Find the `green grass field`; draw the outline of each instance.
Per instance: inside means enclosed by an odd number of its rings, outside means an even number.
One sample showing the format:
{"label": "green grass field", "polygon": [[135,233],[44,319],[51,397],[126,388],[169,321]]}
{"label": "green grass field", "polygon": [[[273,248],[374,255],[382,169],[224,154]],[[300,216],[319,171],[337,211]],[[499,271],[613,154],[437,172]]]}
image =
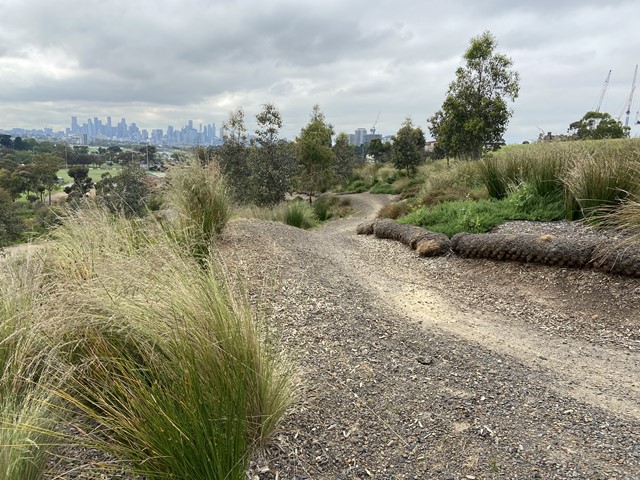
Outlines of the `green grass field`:
{"label": "green grass field", "polygon": [[[112,175],[116,175],[121,171],[121,167],[102,168],[98,168],[90,167],[89,175],[93,180],[95,182],[100,181],[104,173],[108,173]],[[65,168],[58,171],[57,174],[58,178],[62,179],[61,183],[65,185],[73,183],[73,179],[68,175],[68,168]]]}

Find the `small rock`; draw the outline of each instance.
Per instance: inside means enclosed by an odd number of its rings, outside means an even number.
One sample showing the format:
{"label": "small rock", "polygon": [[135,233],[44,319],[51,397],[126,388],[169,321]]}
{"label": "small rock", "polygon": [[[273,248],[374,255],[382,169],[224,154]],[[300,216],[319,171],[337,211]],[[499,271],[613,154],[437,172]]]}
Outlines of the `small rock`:
{"label": "small rock", "polygon": [[431,365],[433,362],[433,358],[429,356],[425,357],[419,357],[416,359],[418,363],[422,364],[423,365]]}

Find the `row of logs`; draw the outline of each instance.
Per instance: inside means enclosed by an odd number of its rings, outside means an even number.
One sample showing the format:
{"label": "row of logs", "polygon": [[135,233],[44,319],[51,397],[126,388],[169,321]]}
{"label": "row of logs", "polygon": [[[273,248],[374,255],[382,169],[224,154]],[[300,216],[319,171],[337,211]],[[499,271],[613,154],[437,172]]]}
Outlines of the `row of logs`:
{"label": "row of logs", "polygon": [[548,235],[534,235],[530,234],[510,235],[492,233],[480,234],[459,233],[449,239],[446,235],[429,231],[417,226],[400,224],[390,219],[383,219],[361,224],[357,228],[357,234],[372,234],[379,238],[399,241],[415,250],[422,256],[437,256],[446,254],[450,251],[462,257],[545,264],[552,266],[599,269],[607,272],[640,277],[640,245],[622,243],[607,245],[602,245],[591,239],[574,240]]}

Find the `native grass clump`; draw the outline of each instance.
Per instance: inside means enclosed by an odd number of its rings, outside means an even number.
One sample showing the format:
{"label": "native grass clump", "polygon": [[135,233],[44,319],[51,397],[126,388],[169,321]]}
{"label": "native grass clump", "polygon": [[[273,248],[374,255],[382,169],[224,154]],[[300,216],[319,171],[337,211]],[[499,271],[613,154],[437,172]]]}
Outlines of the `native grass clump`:
{"label": "native grass clump", "polygon": [[[400,220],[451,235],[459,232],[482,233],[508,220],[524,220],[545,221],[565,219],[584,219],[592,223],[602,223],[605,227],[609,222],[602,222],[603,214],[610,218],[617,218],[612,212],[632,210],[633,200],[640,193],[640,143],[635,139],[621,139],[508,146],[478,161],[444,160],[430,162],[419,168],[424,180],[420,194],[409,201],[414,210]],[[629,222],[616,222],[625,225]]]}
{"label": "native grass clump", "polygon": [[[174,178],[172,197],[180,213],[174,221],[130,218],[90,204],[72,213],[40,249],[26,257],[13,256],[3,259],[0,285],[0,477],[7,480],[48,478],[74,468],[104,475],[120,470],[148,478],[203,479],[244,478],[247,462],[253,449],[265,441],[274,431],[293,397],[290,368],[245,300],[236,279],[232,282],[217,257],[214,239],[223,226],[217,213],[188,210],[178,204],[179,192],[198,203],[196,209],[217,208],[217,203],[206,197],[216,190],[207,180],[197,176],[187,181],[180,171]],[[103,452],[104,460],[57,457],[58,449],[88,448]],[[188,234],[188,242],[208,243],[197,255],[184,244]],[[66,426],[72,426],[78,434],[66,434]],[[208,188],[204,196],[193,189]]]}

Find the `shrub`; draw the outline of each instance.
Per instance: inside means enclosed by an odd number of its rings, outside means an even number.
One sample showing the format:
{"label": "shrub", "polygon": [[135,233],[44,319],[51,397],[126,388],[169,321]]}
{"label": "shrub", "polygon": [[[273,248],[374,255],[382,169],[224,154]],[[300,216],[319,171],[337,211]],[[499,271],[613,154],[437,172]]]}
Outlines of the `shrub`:
{"label": "shrub", "polygon": [[370,189],[370,185],[368,185],[365,181],[361,180],[355,180],[343,187],[343,192],[357,193],[361,193],[366,192]]}
{"label": "shrub", "polygon": [[508,180],[500,166],[499,161],[495,158],[490,156],[483,159],[479,164],[479,172],[484,183],[491,198],[500,199],[506,197],[509,188],[509,184]]}
{"label": "shrub", "polygon": [[144,216],[147,212],[147,201],[150,195],[150,189],[145,180],[146,174],[143,170],[137,168],[125,167],[120,173],[114,176],[108,175],[104,175],[102,180],[95,184],[96,192],[96,197],[112,212],[122,212],[126,215]]}
{"label": "shrub", "polygon": [[314,213],[317,219],[321,222],[325,221],[332,217],[331,209],[336,205],[338,201],[336,196],[331,195],[322,195],[314,201],[312,205]]}
{"label": "shrub", "polygon": [[65,294],[47,297],[42,308],[52,326],[47,332],[64,346],[65,358],[78,373],[69,383],[56,391],[58,397],[84,416],[93,425],[100,425],[104,435],[98,438],[88,437],[80,440],[117,457],[130,460],[125,466],[130,472],[151,477],[219,479],[224,478],[242,478],[251,449],[271,434],[291,400],[291,388],[286,365],[258,329],[250,309],[244,299],[226,280],[226,275],[212,254],[198,260],[183,252],[182,246],[153,223],[111,215],[94,207],[92,212],[82,211],[54,232],[55,243],[45,246],[44,258],[49,282]]}
{"label": "shrub", "polygon": [[640,244],[640,196],[632,195],[627,198],[615,209],[601,209],[595,213],[595,219],[602,227],[612,229],[622,233],[625,238],[624,242],[629,243]]}
{"label": "shrub", "polygon": [[391,184],[399,177],[399,171],[392,167],[391,166],[383,165],[376,171],[375,179],[377,182]]}
{"label": "shrub", "polygon": [[390,203],[386,205],[378,212],[377,217],[382,218],[396,219],[403,216],[407,215],[411,210],[410,205],[404,201],[396,202]]}
{"label": "shrub", "polygon": [[307,229],[316,225],[317,219],[311,205],[303,201],[294,201],[286,203],[282,215],[283,221],[285,224],[299,228]]}
{"label": "shrub", "polygon": [[640,176],[637,169],[637,164],[615,157],[597,158],[593,156],[581,156],[574,159],[571,166],[566,173],[563,180],[566,187],[565,201],[567,210],[573,218],[590,215],[595,212],[598,208],[607,207],[618,204],[631,193],[640,192]]}
{"label": "shrub", "polygon": [[432,207],[423,207],[399,219],[400,223],[418,225],[431,231],[443,233],[450,237],[457,233],[463,232],[472,233],[481,233],[486,232],[508,220],[522,220],[543,221],[556,220],[562,218],[563,212],[562,204],[557,198],[549,197],[537,197],[531,194],[531,187],[523,185],[511,192],[507,198],[500,200],[452,201],[438,204]]}
{"label": "shrub", "polygon": [[376,194],[390,194],[394,195],[399,193],[399,191],[391,185],[387,183],[376,183],[370,190],[371,193]]}
{"label": "shrub", "polygon": [[172,204],[178,211],[180,218],[179,226],[177,235],[182,239],[196,256],[203,257],[207,256],[213,240],[221,233],[230,217],[231,197],[227,184],[216,163],[213,162],[206,166],[202,166],[192,159],[188,164],[173,167],[167,177],[169,185],[169,198]]}

